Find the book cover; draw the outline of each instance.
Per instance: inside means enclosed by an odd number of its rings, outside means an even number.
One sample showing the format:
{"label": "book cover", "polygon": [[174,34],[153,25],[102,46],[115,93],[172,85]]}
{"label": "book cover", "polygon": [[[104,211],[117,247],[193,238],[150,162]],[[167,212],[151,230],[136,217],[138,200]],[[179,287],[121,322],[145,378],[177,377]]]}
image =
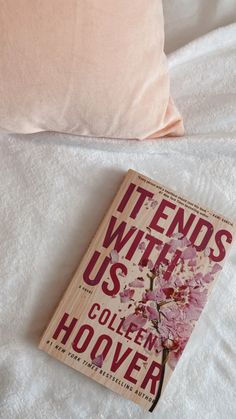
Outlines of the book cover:
{"label": "book cover", "polygon": [[221,270],[228,251],[232,243],[236,225],[232,221],[181,196],[175,192],[138,172],[129,169],[124,179],[62,299],[59,304],[41,340],[39,347],[57,359],[148,410],[153,411],[185,347],[204,306],[216,277]]}

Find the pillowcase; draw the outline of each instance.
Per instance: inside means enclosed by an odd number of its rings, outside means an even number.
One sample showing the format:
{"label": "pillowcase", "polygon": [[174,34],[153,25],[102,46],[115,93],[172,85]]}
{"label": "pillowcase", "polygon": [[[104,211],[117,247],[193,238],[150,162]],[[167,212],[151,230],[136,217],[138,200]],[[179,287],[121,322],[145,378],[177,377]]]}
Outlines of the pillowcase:
{"label": "pillowcase", "polygon": [[0,11],[0,128],[5,131],[17,133],[31,133],[41,131],[55,131],[87,136],[138,139],[154,138],[167,135],[179,136],[183,134],[183,125],[181,117],[171,99],[169,89],[169,78],[166,57],[163,50],[164,38],[164,29],[162,5],[161,0],[40,0],[2,0]]}

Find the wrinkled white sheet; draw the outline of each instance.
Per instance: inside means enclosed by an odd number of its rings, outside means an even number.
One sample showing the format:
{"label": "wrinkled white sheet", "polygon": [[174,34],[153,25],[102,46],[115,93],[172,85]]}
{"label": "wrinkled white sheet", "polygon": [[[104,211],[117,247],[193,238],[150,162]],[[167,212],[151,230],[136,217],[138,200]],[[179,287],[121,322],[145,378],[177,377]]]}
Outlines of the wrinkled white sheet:
{"label": "wrinkled white sheet", "polygon": [[163,3],[165,26],[165,47],[166,53],[169,53],[197,38],[219,27],[227,25],[236,22],[236,0],[168,0],[164,0]]}
{"label": "wrinkled white sheet", "polygon": [[[184,117],[187,135],[181,139],[150,140],[141,142],[82,138],[53,133],[34,134],[29,136],[0,135],[0,214],[1,232],[0,265],[1,284],[0,299],[0,417],[4,419],[60,418],[71,419],[149,418],[151,413],[145,413],[137,406],[50,357],[37,349],[39,338],[87,246],[119,185],[126,170],[132,168],[145,174],[187,196],[236,220],[236,24],[215,31],[177,51],[169,58],[172,83],[172,93]],[[198,324],[159,404],[152,416],[163,419],[236,419],[236,251],[234,246]]]}

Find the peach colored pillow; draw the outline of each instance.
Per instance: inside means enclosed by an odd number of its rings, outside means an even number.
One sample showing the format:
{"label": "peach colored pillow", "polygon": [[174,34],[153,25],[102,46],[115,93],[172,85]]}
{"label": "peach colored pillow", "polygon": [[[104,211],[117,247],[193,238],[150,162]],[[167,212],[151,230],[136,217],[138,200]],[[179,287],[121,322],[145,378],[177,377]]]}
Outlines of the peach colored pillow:
{"label": "peach colored pillow", "polygon": [[0,11],[0,130],[18,133],[31,133],[41,131],[56,131],[88,136],[119,138],[132,138],[141,139],[171,135],[177,136],[183,134],[183,126],[181,117],[170,97],[167,61],[163,50],[164,32],[162,5],[160,0],[2,0]]}

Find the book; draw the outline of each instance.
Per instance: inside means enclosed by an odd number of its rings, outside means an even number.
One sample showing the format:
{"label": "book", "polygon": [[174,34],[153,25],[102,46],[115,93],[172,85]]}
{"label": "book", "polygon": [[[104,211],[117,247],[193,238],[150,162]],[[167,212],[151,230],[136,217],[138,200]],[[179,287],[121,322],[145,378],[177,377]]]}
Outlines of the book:
{"label": "book", "polygon": [[235,233],[235,223],[223,216],[179,195],[174,191],[131,169],[127,173],[92,241],[42,337],[39,347],[50,355],[103,385],[138,404],[146,410],[153,411],[185,347],[206,302],[215,280],[221,270]]}

